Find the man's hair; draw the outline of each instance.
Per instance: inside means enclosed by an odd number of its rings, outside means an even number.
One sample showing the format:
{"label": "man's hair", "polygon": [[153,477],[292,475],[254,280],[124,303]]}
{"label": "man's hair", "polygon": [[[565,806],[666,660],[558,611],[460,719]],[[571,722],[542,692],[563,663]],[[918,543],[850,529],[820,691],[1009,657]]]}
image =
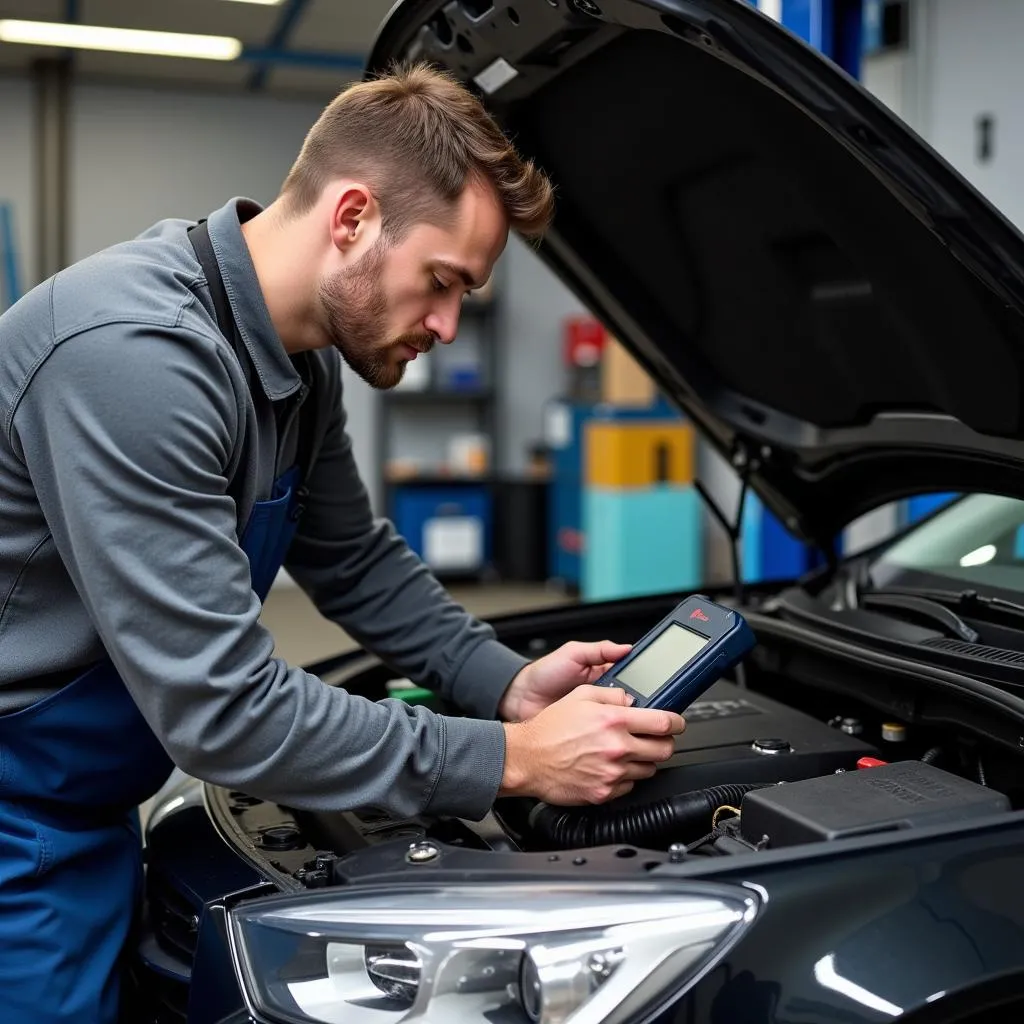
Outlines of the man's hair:
{"label": "man's hair", "polygon": [[366,182],[380,205],[383,233],[393,242],[400,241],[417,222],[442,223],[467,184],[475,178],[492,186],[512,228],[531,241],[543,235],[553,215],[553,187],[544,173],[520,155],[476,97],[449,74],[421,63],[395,66],[387,74],[346,88],[329,104],[309,132],[300,153],[281,188],[285,211],[300,215],[313,207],[332,178],[351,177]]}

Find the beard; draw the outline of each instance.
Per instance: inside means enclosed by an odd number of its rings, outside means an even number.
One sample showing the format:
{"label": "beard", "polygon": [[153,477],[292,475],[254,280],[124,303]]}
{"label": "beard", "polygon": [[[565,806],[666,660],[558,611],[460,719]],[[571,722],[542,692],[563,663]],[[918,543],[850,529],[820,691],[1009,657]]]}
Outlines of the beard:
{"label": "beard", "polygon": [[405,344],[423,352],[429,351],[435,339],[433,335],[425,332],[405,334],[388,339],[386,324],[387,302],[382,280],[387,244],[380,238],[357,264],[322,281],[319,286],[319,297],[332,341],[346,363],[357,375],[373,388],[383,390],[393,388],[402,380],[408,360],[401,356],[399,351]]}

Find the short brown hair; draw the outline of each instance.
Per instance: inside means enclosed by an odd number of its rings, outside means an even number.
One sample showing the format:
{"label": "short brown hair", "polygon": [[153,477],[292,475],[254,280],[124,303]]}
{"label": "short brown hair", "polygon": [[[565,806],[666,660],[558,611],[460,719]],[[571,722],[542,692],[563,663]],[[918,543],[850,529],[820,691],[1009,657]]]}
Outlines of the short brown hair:
{"label": "short brown hair", "polygon": [[422,63],[395,66],[385,75],[347,87],[327,107],[307,135],[301,151],[282,186],[282,197],[289,212],[304,213],[313,207],[332,178],[343,176],[359,177],[372,189],[380,206],[383,228],[390,240],[398,242],[415,223],[441,219],[474,176],[493,186],[512,228],[530,240],[542,236],[553,215],[553,188],[546,175],[518,153],[479,100],[451,75]]}

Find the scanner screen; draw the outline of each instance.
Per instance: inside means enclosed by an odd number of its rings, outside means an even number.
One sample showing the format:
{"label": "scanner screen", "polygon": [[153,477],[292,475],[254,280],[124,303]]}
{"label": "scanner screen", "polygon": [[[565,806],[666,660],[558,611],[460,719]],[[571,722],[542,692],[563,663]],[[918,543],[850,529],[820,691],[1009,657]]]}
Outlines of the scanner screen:
{"label": "scanner screen", "polygon": [[616,673],[616,679],[644,697],[650,697],[709,643],[709,639],[699,635],[675,623],[671,624],[633,660]]}

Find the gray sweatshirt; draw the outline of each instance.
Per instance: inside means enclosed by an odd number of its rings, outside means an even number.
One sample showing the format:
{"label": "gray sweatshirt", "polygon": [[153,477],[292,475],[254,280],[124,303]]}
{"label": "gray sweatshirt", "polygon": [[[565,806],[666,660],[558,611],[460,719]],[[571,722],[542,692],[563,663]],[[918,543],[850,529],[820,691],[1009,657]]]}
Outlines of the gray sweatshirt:
{"label": "gray sweatshirt", "polygon": [[495,713],[507,684],[526,663],[452,600],[386,521],[374,521],[346,432],[340,360],[333,348],[305,354],[306,367],[320,395],[316,462],[310,478],[308,508],[284,565],[321,611],[402,675],[437,690],[475,718],[445,717],[392,700],[376,702],[353,696],[275,658],[238,540],[255,501],[268,497],[274,477],[295,457],[297,417],[277,418],[306,386],[272,326],[240,225],[260,209],[250,201],[235,198],[209,217],[210,234],[244,346],[241,359],[217,328],[209,289],[180,219],[162,221],[134,240],[109,248],[57,274],[0,316],[0,714],[29,705],[108,653],[148,723],[178,766],[197,778],[298,807],[327,810],[376,805],[397,813],[440,812],[482,818],[495,797],[504,766],[504,735]]}

